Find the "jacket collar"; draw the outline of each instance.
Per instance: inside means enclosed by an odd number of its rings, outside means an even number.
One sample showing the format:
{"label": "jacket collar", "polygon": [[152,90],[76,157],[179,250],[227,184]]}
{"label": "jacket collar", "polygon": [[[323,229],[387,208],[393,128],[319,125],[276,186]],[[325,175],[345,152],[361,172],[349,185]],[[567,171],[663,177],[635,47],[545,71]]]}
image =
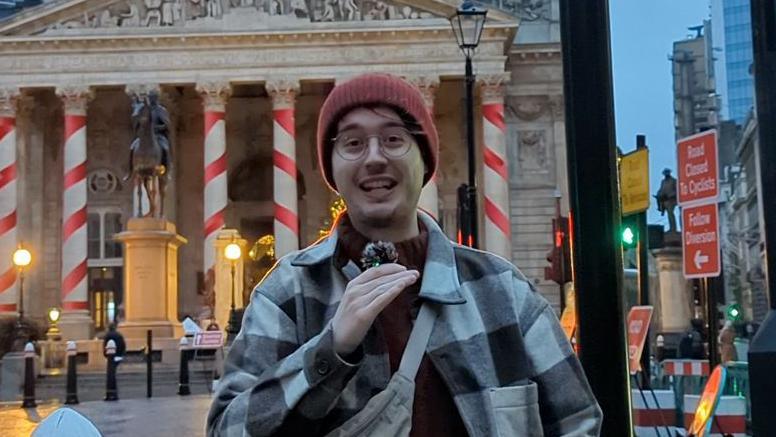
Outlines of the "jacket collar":
{"label": "jacket collar", "polygon": [[[428,234],[427,253],[419,296],[438,303],[447,304],[461,304],[467,302],[459,290],[460,284],[455,259],[453,245],[432,217],[423,211],[419,210],[418,217],[426,227]],[[337,221],[328,235],[300,252],[290,261],[293,266],[311,266],[326,262],[332,263],[337,244],[338,234],[337,230],[339,221]],[[345,270],[352,275],[353,267],[350,262]]]}

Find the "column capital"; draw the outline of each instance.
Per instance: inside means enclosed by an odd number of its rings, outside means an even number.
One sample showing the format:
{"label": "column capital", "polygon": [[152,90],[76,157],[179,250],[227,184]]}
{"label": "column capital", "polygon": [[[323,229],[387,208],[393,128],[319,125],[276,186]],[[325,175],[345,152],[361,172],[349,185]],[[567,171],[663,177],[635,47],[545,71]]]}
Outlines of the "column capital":
{"label": "column capital", "polygon": [[21,96],[20,91],[17,87],[0,87],[0,116],[5,117],[16,117],[16,115],[20,101]]}
{"label": "column capital", "polygon": [[56,93],[64,103],[65,114],[72,115],[86,115],[86,109],[89,101],[91,101],[94,97],[94,91],[87,85],[74,85],[70,86],[65,86],[57,87]]}
{"label": "column capital", "polygon": [[300,90],[299,79],[286,77],[284,78],[274,78],[270,79],[265,82],[265,87],[268,93],[272,97],[273,103],[273,109],[286,109],[293,108],[295,104],[295,99]]}
{"label": "column capital", "polygon": [[482,104],[503,103],[505,95],[505,84],[509,82],[510,78],[510,73],[502,73],[498,74],[477,76],[477,80],[482,92]]}
{"label": "column capital", "polygon": [[131,83],[125,85],[125,92],[131,97],[135,99],[140,98],[144,98],[148,96],[154,90],[158,95],[160,92],[160,88],[159,84],[153,83]]}
{"label": "column capital", "polygon": [[437,89],[439,88],[440,81],[438,76],[424,75],[419,75],[417,76],[409,76],[405,77],[405,80],[414,85],[421,91],[427,108],[433,108]]}
{"label": "column capital", "polygon": [[227,81],[207,81],[203,82],[197,83],[196,88],[197,92],[201,94],[205,111],[211,111],[224,112],[226,103],[232,92],[231,84]]}

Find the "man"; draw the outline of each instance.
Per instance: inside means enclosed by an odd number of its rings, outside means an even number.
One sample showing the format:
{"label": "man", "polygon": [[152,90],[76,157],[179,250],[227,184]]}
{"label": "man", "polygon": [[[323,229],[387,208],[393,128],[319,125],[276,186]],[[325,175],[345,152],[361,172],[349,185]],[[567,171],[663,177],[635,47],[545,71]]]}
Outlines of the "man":
{"label": "man", "polygon": [[[498,256],[451,243],[431,217],[416,208],[422,186],[435,174],[438,158],[438,135],[418,89],[393,76],[372,74],[357,77],[333,89],[320,111],[317,140],[319,165],[326,182],[343,197],[348,209],[333,226],[331,234],[310,247],[283,257],[254,291],[242,327],[228,355],[223,376],[208,417],[208,432],[210,436],[325,435],[390,435],[388,431],[369,432],[358,429],[382,429],[411,411],[411,423],[392,435],[435,436],[470,436],[598,435],[602,416],[579,364],[558,323],[554,311],[514,266]],[[416,385],[403,407],[389,404],[376,407],[374,403],[392,394],[382,390],[393,385],[403,354],[409,338],[419,306],[421,314],[435,313],[436,319],[414,379]],[[373,241],[394,242],[399,260],[362,271],[356,265],[366,244]],[[365,421],[362,427],[352,425],[354,420]]]}
{"label": "man", "polygon": [[[126,344],[123,335],[117,331],[115,323],[109,323],[108,330],[104,337],[103,342],[103,351],[105,351],[105,347],[109,340],[113,340],[115,344],[116,348],[114,359],[117,365],[121,363],[126,352]],[[107,357],[107,354],[103,354]]]}

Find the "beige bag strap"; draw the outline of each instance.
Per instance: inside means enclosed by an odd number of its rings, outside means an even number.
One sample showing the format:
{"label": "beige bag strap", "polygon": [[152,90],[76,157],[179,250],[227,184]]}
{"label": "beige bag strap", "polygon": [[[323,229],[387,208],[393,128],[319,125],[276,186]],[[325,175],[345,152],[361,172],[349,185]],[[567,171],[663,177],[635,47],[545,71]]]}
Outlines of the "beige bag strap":
{"label": "beige bag strap", "polygon": [[433,308],[430,303],[424,303],[421,307],[412,330],[400,363],[398,372],[413,382],[416,375],[425,352],[431,332],[438,314],[437,310]]}

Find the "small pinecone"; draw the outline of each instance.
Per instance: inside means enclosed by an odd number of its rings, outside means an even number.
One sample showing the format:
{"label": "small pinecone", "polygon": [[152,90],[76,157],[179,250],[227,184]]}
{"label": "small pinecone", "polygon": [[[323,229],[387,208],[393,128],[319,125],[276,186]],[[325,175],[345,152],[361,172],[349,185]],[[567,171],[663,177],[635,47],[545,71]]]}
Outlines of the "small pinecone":
{"label": "small pinecone", "polygon": [[363,271],[364,270],[384,264],[389,263],[394,263],[398,261],[398,253],[393,243],[381,241],[367,243],[363,251],[361,261]]}

